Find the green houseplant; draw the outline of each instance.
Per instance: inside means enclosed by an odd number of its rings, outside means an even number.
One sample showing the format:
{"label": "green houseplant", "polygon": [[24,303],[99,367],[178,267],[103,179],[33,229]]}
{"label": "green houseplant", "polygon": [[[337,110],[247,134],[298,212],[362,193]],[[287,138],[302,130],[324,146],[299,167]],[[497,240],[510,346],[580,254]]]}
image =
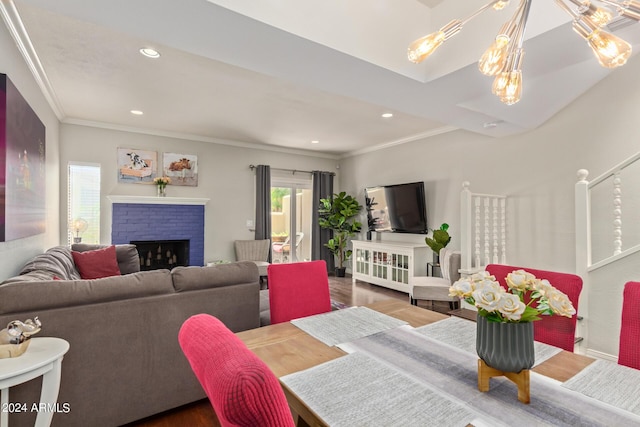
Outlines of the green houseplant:
{"label": "green houseplant", "polygon": [[352,251],[347,249],[348,239],[361,230],[361,223],[356,221],[356,217],[359,213],[362,207],[356,199],[345,192],[341,192],[338,194],[333,194],[332,198],[320,199],[319,218],[319,226],[333,231],[333,236],[325,245],[338,260],[338,265],[336,268],[336,276],[340,277],[344,277],[345,269],[344,262],[350,258]]}
{"label": "green houseplant", "polygon": [[439,256],[440,250],[447,246],[451,239],[451,237],[448,233],[449,224],[443,223],[438,230],[433,230],[432,237],[426,237],[425,240],[426,244],[434,251],[434,264],[439,264]]}

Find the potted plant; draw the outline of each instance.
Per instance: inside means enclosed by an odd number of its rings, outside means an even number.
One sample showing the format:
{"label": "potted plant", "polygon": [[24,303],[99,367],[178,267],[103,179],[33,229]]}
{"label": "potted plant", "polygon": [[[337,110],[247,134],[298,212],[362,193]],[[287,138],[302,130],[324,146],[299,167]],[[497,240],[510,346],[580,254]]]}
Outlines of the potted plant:
{"label": "potted plant", "polygon": [[432,231],[432,237],[426,237],[425,240],[426,244],[434,251],[434,255],[433,259],[435,265],[439,265],[439,256],[440,250],[447,246],[451,239],[451,237],[448,233],[449,224],[443,223],[440,228]]}
{"label": "potted plant", "polygon": [[344,277],[346,268],[344,262],[350,258],[352,251],[347,249],[348,239],[361,230],[361,223],[354,218],[359,214],[362,207],[356,199],[342,191],[338,194],[334,194],[332,198],[322,199],[320,201],[321,205],[318,211],[320,217],[319,222],[320,227],[333,230],[333,236],[325,245],[338,260],[338,264],[336,268],[336,277]]}

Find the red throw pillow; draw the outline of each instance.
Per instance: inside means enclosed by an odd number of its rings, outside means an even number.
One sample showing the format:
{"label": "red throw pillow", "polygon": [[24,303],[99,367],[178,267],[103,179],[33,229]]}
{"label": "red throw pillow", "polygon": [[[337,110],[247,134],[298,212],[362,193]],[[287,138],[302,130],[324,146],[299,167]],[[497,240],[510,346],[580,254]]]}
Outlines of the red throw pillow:
{"label": "red throw pillow", "polygon": [[121,275],[118,265],[116,255],[116,249],[114,244],[106,248],[82,252],[72,251],[73,259],[82,279],[94,279],[113,276],[117,276]]}

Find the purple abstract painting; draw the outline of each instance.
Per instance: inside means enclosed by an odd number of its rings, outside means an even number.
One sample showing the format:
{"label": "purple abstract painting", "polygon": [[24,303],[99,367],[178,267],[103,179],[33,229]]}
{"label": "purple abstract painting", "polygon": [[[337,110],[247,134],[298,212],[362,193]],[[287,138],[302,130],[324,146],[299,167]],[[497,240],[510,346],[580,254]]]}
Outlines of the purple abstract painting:
{"label": "purple abstract painting", "polygon": [[45,190],[46,186],[45,149],[45,126],[6,75],[0,73],[0,168],[2,172],[0,180],[0,202],[2,206],[1,218],[0,241],[7,241],[45,233],[46,203]]}

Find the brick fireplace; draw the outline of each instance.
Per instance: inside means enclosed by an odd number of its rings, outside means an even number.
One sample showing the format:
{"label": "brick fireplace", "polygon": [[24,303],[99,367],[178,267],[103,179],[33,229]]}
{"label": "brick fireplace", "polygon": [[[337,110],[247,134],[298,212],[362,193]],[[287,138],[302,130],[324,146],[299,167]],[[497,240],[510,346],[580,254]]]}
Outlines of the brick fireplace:
{"label": "brick fireplace", "polygon": [[188,241],[188,265],[199,266],[204,265],[204,219],[205,205],[209,199],[202,199],[171,197],[117,196],[109,196],[112,203],[112,227],[111,238],[112,244],[122,244],[141,241]]}

